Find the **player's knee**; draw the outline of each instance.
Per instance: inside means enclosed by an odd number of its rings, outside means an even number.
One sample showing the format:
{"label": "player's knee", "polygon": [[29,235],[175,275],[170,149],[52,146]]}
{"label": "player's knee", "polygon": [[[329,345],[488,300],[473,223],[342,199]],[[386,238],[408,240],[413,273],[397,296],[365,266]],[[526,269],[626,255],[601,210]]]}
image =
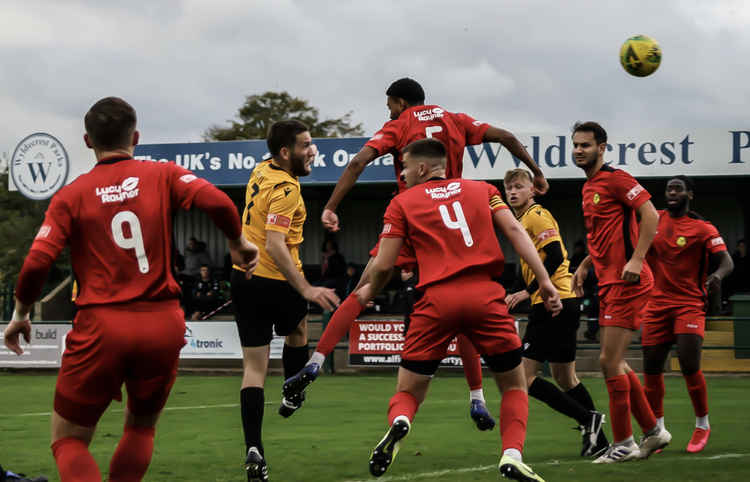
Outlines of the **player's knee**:
{"label": "player's knee", "polygon": [[579,384],[579,381],[574,371],[572,373],[568,371],[564,370],[558,371],[553,371],[553,377],[560,388],[566,391],[570,390]]}
{"label": "player's knee", "polygon": [[688,359],[679,358],[681,372],[684,376],[688,376],[692,375],[696,373],[700,370],[700,359],[695,359],[691,357],[687,358]]}

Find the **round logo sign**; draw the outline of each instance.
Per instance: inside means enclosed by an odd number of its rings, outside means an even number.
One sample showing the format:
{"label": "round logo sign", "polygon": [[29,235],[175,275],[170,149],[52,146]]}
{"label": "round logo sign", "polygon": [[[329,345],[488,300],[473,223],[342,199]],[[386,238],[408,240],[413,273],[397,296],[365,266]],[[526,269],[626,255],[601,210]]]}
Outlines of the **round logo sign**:
{"label": "round logo sign", "polygon": [[23,139],[15,149],[10,164],[10,174],[19,192],[26,197],[35,200],[44,200],[49,198],[56,192],[65,185],[69,171],[69,157],[63,145],[54,137],[45,133],[35,133]]}

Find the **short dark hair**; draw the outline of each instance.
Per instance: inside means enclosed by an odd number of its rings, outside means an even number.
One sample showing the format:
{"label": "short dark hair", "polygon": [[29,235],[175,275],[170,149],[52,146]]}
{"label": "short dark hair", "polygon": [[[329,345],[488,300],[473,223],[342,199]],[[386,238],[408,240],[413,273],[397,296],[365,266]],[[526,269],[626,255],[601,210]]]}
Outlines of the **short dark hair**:
{"label": "short dark hair", "polygon": [[433,138],[426,138],[412,142],[402,149],[402,155],[409,154],[414,157],[424,157],[433,159],[446,158],[446,148],[442,142]]}
{"label": "short dark hair", "polygon": [[574,124],[572,130],[572,134],[575,134],[577,132],[589,132],[593,133],[597,144],[606,143],[607,141],[607,133],[605,129],[598,123],[593,121],[589,121],[583,122],[579,121]]}
{"label": "short dark hair", "polygon": [[115,97],[106,97],[96,102],[85,115],[84,122],[87,135],[93,147],[104,150],[109,150],[126,147],[130,147],[133,133],[136,125],[136,113],[133,107],[121,98]]}
{"label": "short dark hair", "polygon": [[424,103],[425,98],[425,94],[423,89],[419,83],[413,79],[409,78],[402,78],[393,82],[386,91],[386,95],[403,99],[410,105],[420,105]]}
{"label": "short dark hair", "polygon": [[670,181],[675,179],[680,180],[684,183],[688,191],[693,192],[694,192],[694,183],[691,178],[688,177],[684,175],[676,175],[678,176],[674,176],[669,179]]}
{"label": "short dark hair", "polygon": [[303,123],[297,120],[292,119],[290,120],[284,120],[276,122],[269,127],[267,138],[267,144],[271,155],[275,157],[279,154],[282,147],[292,148],[296,142],[296,136],[301,133],[309,131],[309,128]]}

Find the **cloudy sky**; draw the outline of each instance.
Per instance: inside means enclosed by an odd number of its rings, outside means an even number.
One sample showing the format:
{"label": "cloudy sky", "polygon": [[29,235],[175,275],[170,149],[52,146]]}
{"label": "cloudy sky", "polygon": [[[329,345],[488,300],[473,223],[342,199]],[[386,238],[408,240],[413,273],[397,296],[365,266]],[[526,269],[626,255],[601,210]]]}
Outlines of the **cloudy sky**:
{"label": "cloudy sky", "polygon": [[[384,90],[393,79],[408,75],[421,81],[429,101],[455,111],[463,111],[516,132],[565,132],[575,119],[598,119],[610,130],[641,128],[747,128],[750,98],[747,85],[750,74],[750,3],[741,1],[583,1],[521,0],[407,1],[276,0],[72,1],[4,0],[0,17],[0,110],[4,122],[0,134],[0,153],[10,153],[25,135],[42,130],[59,137],[72,156],[91,156],[81,143],[82,117],[90,105],[103,96],[120,95],[138,110],[142,143],[199,141],[206,127],[232,118],[246,95],[282,89],[309,100],[327,118],[351,112],[370,135],[387,119]],[[645,80],[627,76],[618,63],[619,47],[628,36],[641,33],[658,39],[664,55],[660,71]]]}

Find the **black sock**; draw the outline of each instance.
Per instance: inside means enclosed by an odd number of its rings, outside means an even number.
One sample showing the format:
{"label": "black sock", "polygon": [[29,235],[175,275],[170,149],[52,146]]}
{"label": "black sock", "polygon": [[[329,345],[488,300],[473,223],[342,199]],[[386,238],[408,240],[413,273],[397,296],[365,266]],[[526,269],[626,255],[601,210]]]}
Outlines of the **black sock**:
{"label": "black sock", "polygon": [[596,410],[594,403],[589,393],[582,382],[581,382],[573,388],[569,390],[565,393],[575,400],[581,405],[587,409],[591,411]]}
{"label": "black sock", "polygon": [[242,389],[240,393],[242,422],[246,446],[246,451],[253,446],[257,447],[262,456],[264,452],[261,437],[263,415],[264,413],[264,389],[260,387],[247,387]]}
{"label": "black sock", "polygon": [[309,359],[309,353],[308,346],[295,347],[285,344],[284,343],[282,354],[282,362],[284,370],[284,378],[286,379],[298,373],[305,365]]}
{"label": "black sock", "polygon": [[590,417],[589,411],[575,400],[562,391],[555,385],[537,376],[532,383],[528,390],[528,394],[537,399],[545,403],[555,410],[575,420],[581,425],[585,425]]}

